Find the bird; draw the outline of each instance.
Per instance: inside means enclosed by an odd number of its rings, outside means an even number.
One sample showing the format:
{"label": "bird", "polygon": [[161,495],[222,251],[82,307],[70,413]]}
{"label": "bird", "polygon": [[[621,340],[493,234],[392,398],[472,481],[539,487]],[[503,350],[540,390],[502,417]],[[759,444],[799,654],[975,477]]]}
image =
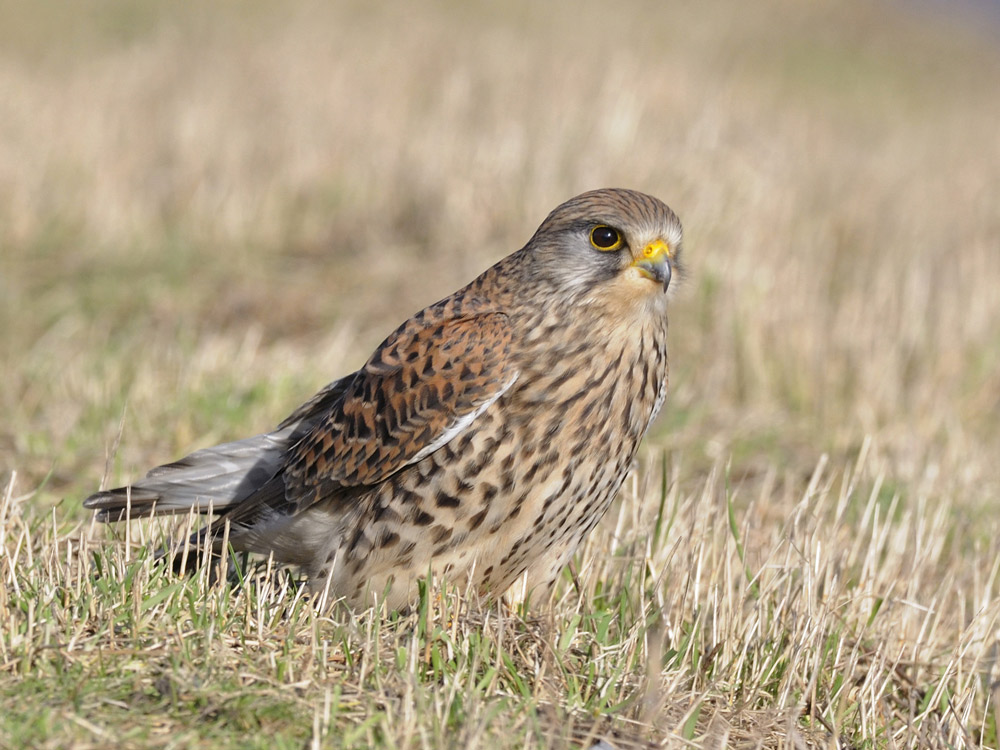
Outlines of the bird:
{"label": "bird", "polygon": [[608,188],[583,193],[554,208],[523,248],[507,256],[459,290],[413,315],[389,335],[360,369],[330,383],[269,432],[203,449],[155,469],[129,486],[96,492],[83,502],[104,523],[155,515],[197,512],[218,517],[197,540],[221,554],[224,540],[236,551],[272,556],[278,562],[300,567],[313,589],[355,608],[382,602],[392,610],[411,605],[423,578],[434,575],[494,597],[518,585],[522,596],[547,589],[609,508],[631,468],[640,443],[664,403],[668,387],[667,304],[681,275],[682,226],[674,211],[655,197],[633,190]]}

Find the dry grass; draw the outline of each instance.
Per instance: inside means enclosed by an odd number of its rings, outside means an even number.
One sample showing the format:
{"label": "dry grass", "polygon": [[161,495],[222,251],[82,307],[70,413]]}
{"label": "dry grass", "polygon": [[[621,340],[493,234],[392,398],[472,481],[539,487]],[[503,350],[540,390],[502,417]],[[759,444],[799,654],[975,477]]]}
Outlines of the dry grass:
{"label": "dry grass", "polygon": [[[600,736],[617,747],[998,747],[1000,412],[1000,155],[997,32],[909,9],[852,4],[629,3],[615,16],[601,4],[411,5],[219,3],[202,9],[144,2],[0,3],[0,248],[0,470],[6,472],[0,522],[0,746],[588,747]],[[576,560],[553,601],[514,613],[432,589],[413,615],[318,615],[288,572],[251,568],[245,581],[174,580],[150,562],[149,549],[169,528],[139,524],[113,540],[78,508],[83,495],[192,448],[269,427],[325,382],[354,367],[394,324],[524,242],[550,207],[581,190],[611,184],[643,189],[668,201],[685,221],[690,279],[671,315],[673,394],[620,503]]]}

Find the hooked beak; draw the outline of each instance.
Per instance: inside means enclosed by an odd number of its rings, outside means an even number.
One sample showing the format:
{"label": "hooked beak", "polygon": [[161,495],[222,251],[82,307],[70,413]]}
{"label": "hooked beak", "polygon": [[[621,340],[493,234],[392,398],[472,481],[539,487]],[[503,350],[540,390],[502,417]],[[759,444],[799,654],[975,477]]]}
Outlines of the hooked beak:
{"label": "hooked beak", "polygon": [[633,261],[632,266],[638,270],[642,275],[661,284],[664,292],[668,289],[672,273],[671,263],[673,254],[668,244],[659,239],[646,245],[641,254]]}

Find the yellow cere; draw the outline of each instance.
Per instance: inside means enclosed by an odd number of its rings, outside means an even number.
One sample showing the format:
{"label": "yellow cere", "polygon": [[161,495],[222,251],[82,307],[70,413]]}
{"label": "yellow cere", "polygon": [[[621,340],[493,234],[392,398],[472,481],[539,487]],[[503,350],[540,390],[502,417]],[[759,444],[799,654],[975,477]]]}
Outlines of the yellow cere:
{"label": "yellow cere", "polygon": [[668,258],[672,258],[672,252],[668,244],[661,240],[657,240],[646,245],[643,251],[643,256],[648,259],[651,259],[664,252]]}

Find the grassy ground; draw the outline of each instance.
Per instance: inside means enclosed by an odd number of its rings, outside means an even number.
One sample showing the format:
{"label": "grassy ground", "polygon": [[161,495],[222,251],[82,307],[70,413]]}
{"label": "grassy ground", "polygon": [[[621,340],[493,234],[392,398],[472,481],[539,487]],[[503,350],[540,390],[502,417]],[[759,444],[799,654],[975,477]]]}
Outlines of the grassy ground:
{"label": "grassy ground", "polygon": [[[629,3],[615,16],[602,4],[310,4],[16,3],[0,1],[0,473],[0,747],[589,747],[602,737],[615,747],[998,747],[1000,684],[1000,303],[1000,116],[998,31],[908,8],[857,3]],[[690,278],[671,314],[672,395],[619,502],[565,575],[553,600],[514,612],[431,586],[412,615],[316,613],[292,573],[250,565],[242,581],[176,580],[150,561],[150,549],[172,528],[155,523],[110,531],[92,524],[80,499],[194,448],[268,428],[327,381],[354,368],[393,325],[523,243],[551,207],[579,191],[610,184],[644,189],[666,200],[685,221]]]}

